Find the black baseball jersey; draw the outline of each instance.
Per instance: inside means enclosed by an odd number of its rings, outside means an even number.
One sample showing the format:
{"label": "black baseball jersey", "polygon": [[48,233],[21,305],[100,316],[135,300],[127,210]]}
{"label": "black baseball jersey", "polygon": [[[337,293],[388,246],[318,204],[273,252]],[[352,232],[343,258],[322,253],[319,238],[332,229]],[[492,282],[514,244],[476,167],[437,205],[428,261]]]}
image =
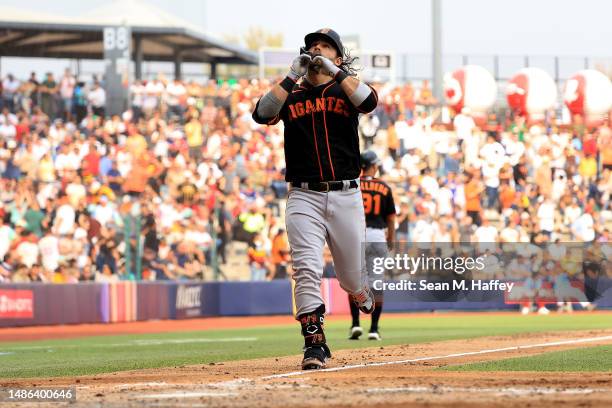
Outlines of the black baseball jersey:
{"label": "black baseball jersey", "polygon": [[366,227],[373,228],[383,229],[387,227],[387,220],[388,216],[396,213],[395,205],[391,189],[386,183],[381,180],[373,178],[361,178],[361,189],[364,206],[364,210],[366,218]]}
{"label": "black baseball jersey", "polygon": [[368,113],[375,109],[377,102],[377,96],[374,90],[359,107],[355,107],[337,82],[333,80],[321,85],[313,86],[304,80],[301,84],[294,86],[278,115],[273,118],[261,118],[257,112],[259,101],[253,113],[253,118],[257,123],[273,125],[282,119],[284,123],[284,145],[286,164],[286,181],[299,182],[344,180],[357,179],[360,173],[360,159],[358,129],[358,113]]}

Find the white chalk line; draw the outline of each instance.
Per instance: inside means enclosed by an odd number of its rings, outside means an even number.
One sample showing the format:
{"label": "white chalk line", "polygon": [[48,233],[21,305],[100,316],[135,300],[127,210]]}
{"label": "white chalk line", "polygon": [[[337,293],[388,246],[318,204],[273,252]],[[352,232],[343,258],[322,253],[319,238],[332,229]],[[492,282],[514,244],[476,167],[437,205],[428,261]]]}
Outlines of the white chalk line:
{"label": "white chalk line", "polygon": [[232,392],[207,392],[174,392],[170,393],[150,394],[143,394],[135,396],[136,398],[153,399],[160,399],[183,398],[189,398],[212,397],[222,397],[235,396],[239,394]]}
{"label": "white chalk line", "polygon": [[141,387],[163,387],[169,385],[168,383],[164,382],[141,382],[139,383],[128,383],[116,385],[112,388],[125,389]]}
{"label": "white chalk line", "polygon": [[328,368],[319,370],[297,371],[260,377],[259,380],[266,380],[299,376],[309,374],[316,372],[333,372],[353,369],[358,368],[394,365],[451,358],[494,353],[508,351],[512,351],[536,348],[551,347],[563,345],[585,343],[612,340],[612,336],[597,337],[550,342],[527,345],[512,346],[508,347],[492,349],[488,349],[470,352],[456,353],[438,356],[433,356],[410,359],[381,362],[367,363]]}
{"label": "white chalk line", "polygon": [[598,392],[609,392],[609,389],[593,388],[570,388],[566,389],[546,387],[501,387],[497,388],[485,387],[458,387],[436,386],[431,387],[419,386],[410,386],[406,387],[371,388],[366,390],[366,393],[376,394],[399,393],[451,393],[456,392],[479,393],[492,393],[497,395],[524,396],[539,394],[551,395],[556,394],[579,395],[586,394],[590,394]]}

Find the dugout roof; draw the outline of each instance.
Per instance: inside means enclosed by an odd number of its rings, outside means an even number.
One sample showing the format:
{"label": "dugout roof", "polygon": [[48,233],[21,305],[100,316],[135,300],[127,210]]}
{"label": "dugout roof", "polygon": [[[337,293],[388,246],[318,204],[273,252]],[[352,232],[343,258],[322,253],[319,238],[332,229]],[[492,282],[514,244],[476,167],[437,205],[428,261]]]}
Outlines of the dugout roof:
{"label": "dugout roof", "polygon": [[77,17],[70,17],[0,6],[0,56],[82,59],[103,59],[103,28],[109,26],[130,26],[132,34],[132,60],[198,62],[217,64],[256,64],[258,60],[257,54],[214,38],[204,33],[197,27],[156,7],[139,0],[118,0],[94,9]]}

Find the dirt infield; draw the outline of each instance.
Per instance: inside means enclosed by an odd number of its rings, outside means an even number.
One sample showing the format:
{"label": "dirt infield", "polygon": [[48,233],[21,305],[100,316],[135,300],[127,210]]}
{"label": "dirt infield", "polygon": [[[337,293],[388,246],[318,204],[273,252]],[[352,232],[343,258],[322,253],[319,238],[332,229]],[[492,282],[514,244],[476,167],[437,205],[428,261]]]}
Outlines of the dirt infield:
{"label": "dirt infield", "polygon": [[153,406],[288,407],[319,407],[366,406],[370,407],[441,406],[523,407],[528,406],[612,406],[612,373],[456,372],[434,371],[436,367],[462,363],[532,355],[545,352],[612,343],[612,329],[500,336],[409,345],[375,347],[335,352],[327,370],[314,372],[299,371],[300,356],[261,359],[116,373],[81,377],[77,379],[58,378],[48,379],[8,380],[3,386],[58,386],[77,385],[78,402],[69,406]]}

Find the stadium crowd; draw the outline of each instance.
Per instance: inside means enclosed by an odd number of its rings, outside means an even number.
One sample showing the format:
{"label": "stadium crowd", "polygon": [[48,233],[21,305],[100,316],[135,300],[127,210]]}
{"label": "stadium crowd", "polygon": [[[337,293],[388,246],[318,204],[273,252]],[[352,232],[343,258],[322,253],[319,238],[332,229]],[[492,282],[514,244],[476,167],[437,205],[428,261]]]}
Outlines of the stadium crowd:
{"label": "stadium crowd", "polygon": [[[271,84],[267,81],[241,79],[235,82],[205,82],[158,79],[136,82],[130,87],[131,107],[121,115],[105,116],[106,94],[98,79],[82,83],[67,70],[58,80],[50,73],[40,82],[34,73],[23,81],[9,74],[2,80],[0,104],[0,282],[38,281],[60,283],[92,280],[105,282],[137,278],[140,262],[142,279],[214,279],[217,262],[223,270],[232,242],[246,242],[252,280],[285,278],[291,273],[289,247],[283,227],[283,206],[288,187],[284,181],[283,126],[259,126],[251,118],[252,106]],[[417,87],[409,83],[397,87],[375,83],[381,100],[375,113],[359,118],[363,148],[374,150],[382,160],[381,176],[393,185],[397,210],[397,240],[416,242],[536,243],[566,241],[609,243],[610,237],[612,178],[612,133],[607,123],[590,128],[576,118],[572,125],[560,125],[552,112],[543,124],[529,125],[523,117],[491,114],[486,123],[477,124],[466,108],[446,124],[439,106],[426,80]]]}

